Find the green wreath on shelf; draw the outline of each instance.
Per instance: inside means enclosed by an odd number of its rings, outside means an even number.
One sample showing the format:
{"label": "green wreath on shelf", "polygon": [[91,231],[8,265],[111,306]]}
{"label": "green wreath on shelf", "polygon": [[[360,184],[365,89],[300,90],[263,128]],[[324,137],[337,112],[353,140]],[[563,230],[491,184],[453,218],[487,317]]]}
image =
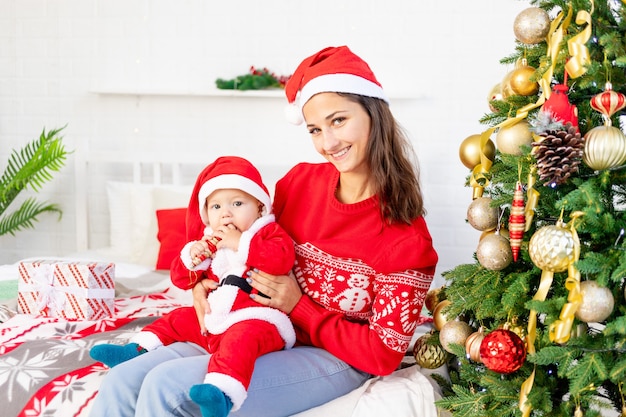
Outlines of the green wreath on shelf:
{"label": "green wreath on shelf", "polygon": [[238,76],[233,79],[226,79],[218,78],[215,82],[218,89],[243,90],[257,90],[275,88],[283,88],[290,77],[291,76],[278,76],[266,68],[258,69],[251,65],[249,73]]}

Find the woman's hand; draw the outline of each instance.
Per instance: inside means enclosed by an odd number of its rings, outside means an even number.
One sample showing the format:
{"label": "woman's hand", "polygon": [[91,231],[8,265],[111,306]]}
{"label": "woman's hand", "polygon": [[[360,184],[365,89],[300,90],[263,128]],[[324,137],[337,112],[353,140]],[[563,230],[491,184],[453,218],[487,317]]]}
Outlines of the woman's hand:
{"label": "woman's hand", "polygon": [[203,279],[196,284],[192,290],[193,300],[193,305],[196,312],[201,331],[204,336],[207,332],[204,320],[204,316],[211,311],[207,298],[209,292],[217,288],[218,284],[214,281],[209,279]]}
{"label": "woman's hand", "polygon": [[293,274],[276,276],[255,270],[250,272],[248,280],[252,287],[270,298],[267,298],[253,294],[253,299],[260,304],[278,309],[289,315],[297,304],[302,296],[302,291]]}

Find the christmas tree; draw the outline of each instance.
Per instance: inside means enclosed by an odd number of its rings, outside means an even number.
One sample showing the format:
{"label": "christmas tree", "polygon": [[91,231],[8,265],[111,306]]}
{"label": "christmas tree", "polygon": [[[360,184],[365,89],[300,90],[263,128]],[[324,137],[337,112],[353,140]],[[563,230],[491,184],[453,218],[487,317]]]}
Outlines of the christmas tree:
{"label": "christmas tree", "polygon": [[436,367],[448,359],[450,380],[438,379],[446,395],[437,405],[456,416],[572,416],[626,415],[626,236],[626,142],[619,116],[626,103],[626,0],[592,0],[530,1],[529,7],[511,20],[515,37],[511,55],[503,58],[500,63],[514,68],[490,91],[489,111],[481,120],[486,129],[465,139],[460,145],[460,161],[469,168],[466,185],[472,190],[466,217],[470,226],[482,232],[472,264],[460,265],[443,274],[447,285],[429,292],[425,305],[432,310],[436,331],[419,339],[413,352],[421,366]]}

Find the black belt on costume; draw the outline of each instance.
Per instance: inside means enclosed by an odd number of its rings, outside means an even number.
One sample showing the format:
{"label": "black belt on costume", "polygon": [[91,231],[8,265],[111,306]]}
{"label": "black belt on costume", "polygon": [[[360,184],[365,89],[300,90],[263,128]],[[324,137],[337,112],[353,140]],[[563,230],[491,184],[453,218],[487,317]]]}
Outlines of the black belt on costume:
{"label": "black belt on costume", "polygon": [[[235,286],[239,288],[243,291],[249,294],[252,292],[253,288],[244,278],[234,275],[229,275],[221,281],[220,286],[225,285],[230,285]],[[270,298],[265,295],[259,292],[258,293],[259,295],[266,298]]]}

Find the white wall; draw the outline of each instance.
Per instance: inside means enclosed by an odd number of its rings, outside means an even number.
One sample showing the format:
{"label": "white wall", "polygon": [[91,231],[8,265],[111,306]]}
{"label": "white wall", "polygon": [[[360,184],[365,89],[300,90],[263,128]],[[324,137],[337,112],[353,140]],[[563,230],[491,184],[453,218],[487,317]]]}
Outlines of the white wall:
{"label": "white wall", "polygon": [[[44,129],[67,125],[64,134],[68,149],[97,151],[142,152],[149,148],[193,153],[206,152],[208,162],[216,154],[238,153],[257,162],[270,160],[290,164],[303,160],[317,160],[304,128],[290,125],[283,117],[284,100],[276,98],[214,98],[195,94],[211,92],[216,77],[229,78],[245,73],[251,65],[268,68],[279,74],[290,74],[301,59],[326,46],[346,44],[368,61],[392,99],[392,109],[411,136],[420,157],[430,228],[441,259],[439,273],[471,259],[479,234],[464,222],[472,191],[463,185],[468,171],[458,160],[459,143],[465,138],[484,129],[477,121],[487,110],[487,94],[509,69],[498,62],[514,50],[513,22],[516,15],[529,5],[523,0],[388,0],[249,1],[166,0],[0,0],[0,169],[4,169],[11,148],[21,147]],[[73,155],[64,169],[40,194],[41,198],[60,203],[65,211],[61,221],[45,215],[34,230],[0,238],[0,263],[11,263],[28,256],[69,254],[75,250],[73,192]],[[96,94],[103,91],[160,92],[176,95],[124,95]]]}

